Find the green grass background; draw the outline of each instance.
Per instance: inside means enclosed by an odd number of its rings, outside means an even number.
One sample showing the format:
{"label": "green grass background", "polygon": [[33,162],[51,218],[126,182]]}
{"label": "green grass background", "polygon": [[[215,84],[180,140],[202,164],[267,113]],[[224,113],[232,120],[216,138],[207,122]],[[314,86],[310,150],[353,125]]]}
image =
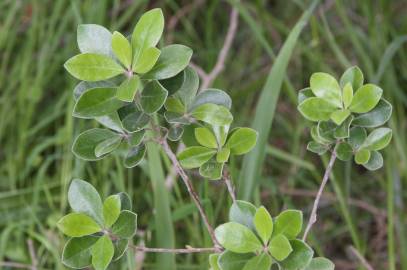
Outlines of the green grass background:
{"label": "green grass background", "polygon": [[[232,97],[236,125],[251,126],[255,118],[265,137],[259,146],[266,154],[264,161],[255,171],[256,177],[246,178],[247,171],[242,171],[242,157],[231,160],[231,170],[241,198],[249,199],[257,205],[263,204],[275,215],[284,208],[300,208],[307,218],[312,205],[312,194],[318,186],[327,160],[304,150],[309,139],[308,124],[296,110],[296,91],[308,85],[308,77],[315,71],[330,72],[338,77],[349,65],[358,64],[364,72],[367,81],[379,84],[384,90],[384,95],[394,106],[393,115],[389,123],[394,132],[392,143],[385,152],[385,167],[372,173],[349,162],[338,162],[320,208],[318,221],[309,239],[318,254],[332,259],[339,269],[364,269],[349,247],[354,246],[375,269],[407,269],[407,139],[407,45],[407,2],[402,0],[320,1],[298,39],[290,38],[291,50],[279,55],[282,46],[310,2],[299,0],[245,0],[238,3],[233,1],[205,0],[182,16],[175,28],[166,31],[162,43],[172,42],[184,44],[194,49],[193,62],[208,71],[213,67],[227,31],[231,5],[236,6],[240,13],[238,31],[221,74],[212,85],[227,91]],[[0,5],[0,260],[31,264],[27,240],[33,241],[38,260],[38,269],[65,269],[60,262],[60,255],[65,239],[55,227],[55,223],[68,209],[66,196],[68,184],[73,177],[83,178],[95,185],[103,196],[126,190],[132,197],[139,220],[140,234],[134,239],[137,245],[143,240],[147,246],[210,246],[210,239],[181,182],[176,182],[168,194],[163,183],[171,165],[162,153],[154,154],[138,168],[127,170],[122,166],[120,157],[114,155],[96,163],[77,160],[70,151],[73,139],[81,130],[97,125],[91,121],[76,120],[71,115],[73,103],[72,90],[76,82],[63,69],[63,63],[78,51],[76,45],[76,26],[81,23],[95,23],[104,25],[110,29],[130,33],[140,15],[147,9],[161,6],[168,22],[180,9],[194,1],[100,0],[1,0]],[[141,258],[130,253],[109,269],[208,269],[206,255],[146,255],[143,266],[137,265]],[[222,183],[204,181],[195,176],[193,180],[213,225],[226,221],[230,200]],[[259,108],[260,93],[270,94],[271,106]]]}

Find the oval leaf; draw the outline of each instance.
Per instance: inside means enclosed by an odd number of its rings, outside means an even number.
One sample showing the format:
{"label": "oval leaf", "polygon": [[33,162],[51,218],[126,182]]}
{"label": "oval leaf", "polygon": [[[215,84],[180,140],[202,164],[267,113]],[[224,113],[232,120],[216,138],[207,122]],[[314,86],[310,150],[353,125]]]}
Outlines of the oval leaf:
{"label": "oval leaf", "polygon": [[250,128],[239,128],[234,131],[233,132],[229,138],[226,143],[226,147],[228,147],[233,155],[239,155],[244,154],[250,151],[256,145],[258,133],[254,130]]}
{"label": "oval leaf", "polygon": [[120,144],[122,140],[122,136],[118,134],[115,135],[115,136],[108,139],[99,143],[95,148],[95,156],[99,158],[115,150]]}
{"label": "oval leaf", "polygon": [[359,113],[365,113],[371,111],[378,103],[379,102],[382,95],[383,90],[379,87],[373,84],[366,84],[359,88],[356,92],[349,107],[349,108],[352,112]]}
{"label": "oval leaf", "polygon": [[239,253],[243,253],[254,252],[262,249],[262,245],[254,233],[250,229],[245,226],[235,222],[231,222],[220,225],[216,228],[215,233],[216,237],[219,242],[224,248],[233,252]]}
{"label": "oval leaf", "polygon": [[335,269],[335,265],[329,260],[325,258],[321,257],[316,257],[318,258],[313,258],[310,263],[304,270],[333,270]]}
{"label": "oval leaf", "polygon": [[361,127],[354,127],[350,130],[348,142],[352,147],[354,151],[358,150],[366,139],[367,137],[367,133],[365,129]]}
{"label": "oval leaf", "polygon": [[137,64],[135,65],[133,70],[137,73],[142,74],[146,73],[152,69],[158,60],[161,53],[162,52],[158,49],[154,47],[152,47],[145,49],[141,54],[140,59],[139,57]]}
{"label": "oval leaf", "polygon": [[300,240],[291,240],[290,243],[293,250],[290,254],[285,260],[280,263],[284,270],[295,270],[302,269],[310,264],[311,261],[314,253],[313,251],[307,244]]}
{"label": "oval leaf", "polygon": [[316,97],[312,97],[305,100],[298,106],[298,109],[302,115],[306,118],[311,121],[325,121],[329,120],[332,113],[337,110],[337,107],[324,99]]}
{"label": "oval leaf", "polygon": [[243,270],[270,270],[270,268],[272,264],[272,260],[270,256],[266,253],[261,253],[261,254],[254,257],[249,260],[244,267]]}
{"label": "oval leaf", "polygon": [[82,213],[70,213],[59,220],[57,224],[58,227],[65,235],[73,237],[80,237],[93,234],[97,232],[101,231],[101,227],[90,217]]}
{"label": "oval leaf", "polygon": [[225,107],[218,105],[210,103],[205,104],[198,106],[200,107],[195,108],[193,112],[192,111],[192,116],[198,120],[199,120],[212,125],[216,125],[220,126],[224,125],[228,125],[233,121],[233,117],[229,110]]}
{"label": "oval leaf", "polygon": [[368,128],[372,128],[380,126],[387,122],[390,118],[392,113],[392,106],[390,103],[383,99],[381,99],[375,108],[369,112],[359,115],[355,118],[352,124],[356,126],[366,127]]}
{"label": "oval leaf", "polygon": [[144,157],[146,152],[146,148],[144,144],[141,144],[137,146],[130,149],[125,158],[124,162],[124,166],[127,168],[132,168],[138,165],[142,161]]}
{"label": "oval leaf", "polygon": [[284,235],[289,239],[295,239],[296,236],[300,233],[302,229],[303,217],[302,212],[297,210],[286,210],[281,213],[275,218],[274,229],[273,235],[283,234]]}
{"label": "oval leaf", "polygon": [[126,37],[124,36],[120,33],[119,32],[115,31],[112,36],[112,49],[115,55],[120,62],[128,69],[129,69],[132,61],[132,49],[130,44]]}
{"label": "oval leaf", "polygon": [[264,244],[267,244],[272,234],[273,230],[273,222],[271,217],[269,213],[264,206],[260,206],[257,210],[253,221],[257,232],[259,236],[262,240]]}
{"label": "oval leaf", "polygon": [[132,77],[125,80],[117,89],[117,93],[116,95],[118,99],[124,101],[128,102],[132,102],[138,90],[142,87],[140,79],[137,75],[133,75]]}
{"label": "oval leaf", "polygon": [[379,151],[371,151],[371,154],[368,162],[362,165],[365,167],[365,168],[371,171],[377,170],[380,169],[383,165],[383,158]]}
{"label": "oval leaf", "polygon": [[137,216],[136,214],[132,212],[127,210],[123,210],[120,214],[117,220],[113,225],[112,228],[112,233],[116,236],[123,238],[128,239],[132,238],[135,234],[137,229]]}
{"label": "oval leaf", "polygon": [[269,249],[270,253],[276,260],[281,261],[287,258],[289,255],[293,250],[289,241],[287,237],[286,238],[283,234],[279,234],[271,239],[269,246]]}
{"label": "oval leaf", "polygon": [[369,161],[371,153],[368,149],[360,149],[360,150],[356,152],[355,157],[355,162],[360,165],[366,164]]}
{"label": "oval leaf", "polygon": [[352,86],[353,89],[358,89],[361,87],[362,87],[364,81],[364,77],[362,72],[359,67],[355,66],[348,68],[343,74],[340,79],[340,85],[343,89],[348,83]]}
{"label": "oval leaf", "polygon": [[217,148],[218,146],[217,141],[214,135],[211,130],[205,127],[198,127],[200,128],[195,128],[194,131],[195,137],[199,144],[200,144],[203,146],[210,148]]}
{"label": "oval leaf", "polygon": [[211,180],[218,180],[222,177],[222,173],[224,165],[224,163],[220,163],[215,161],[208,161],[201,166],[199,170],[200,175]]}
{"label": "oval leaf", "polygon": [[112,55],[111,49],[112,39],[112,35],[109,30],[108,30],[102,26],[94,24],[80,24],[77,29],[77,40],[79,49],[83,53],[89,53],[102,54],[108,56]]}
{"label": "oval leaf", "polygon": [[168,91],[164,88],[161,85],[158,81],[152,81],[145,86],[141,95],[141,100],[140,102],[144,112],[151,114],[159,110],[164,104],[168,94]]}
{"label": "oval leaf", "polygon": [[121,208],[121,200],[119,195],[111,195],[104,201],[103,208],[103,214],[105,222],[105,227],[109,228],[115,223],[118,218],[120,214]]}
{"label": "oval leaf", "polygon": [[235,253],[228,251],[224,251],[220,256],[218,260],[218,264],[219,264],[221,270],[241,270],[247,263],[250,259],[254,257],[254,254],[250,253],[241,254]]}
{"label": "oval leaf", "polygon": [[197,146],[193,146],[185,149],[185,150],[178,154],[178,159],[181,165],[185,168],[189,169],[196,168],[201,166],[205,163],[212,157],[216,154],[216,150],[211,149],[204,147]]}
{"label": "oval leaf", "polygon": [[227,93],[223,91],[218,89],[211,88],[204,91],[201,91],[195,98],[188,110],[191,111],[193,110],[201,105],[205,104],[210,103],[226,107],[230,110],[231,109],[232,101],[230,97]]}
{"label": "oval leaf", "polygon": [[389,128],[380,128],[376,129],[371,132],[363,143],[361,147],[370,150],[380,150],[384,148],[390,143],[392,136],[392,130]]}
{"label": "oval leaf", "polygon": [[326,73],[318,72],[311,75],[310,81],[310,87],[312,91],[316,97],[321,98],[330,103],[335,107],[342,108],[342,104],[341,89],[336,79],[332,76]]}
{"label": "oval leaf", "polygon": [[256,212],[257,211],[256,207],[252,204],[248,202],[240,200],[237,200],[237,201],[233,203],[230,209],[229,214],[229,220],[235,222],[239,223],[245,226],[254,230],[255,229],[253,220]]}
{"label": "oval leaf", "polygon": [[337,158],[343,161],[347,161],[351,159],[353,154],[353,150],[349,143],[344,142],[341,142],[338,146],[336,150]]}
{"label": "oval leaf", "polygon": [[72,268],[79,269],[91,266],[91,249],[98,239],[98,237],[92,236],[83,236],[85,237],[73,238],[69,239],[65,246],[63,250],[62,257],[62,263],[66,266]]}
{"label": "oval leaf", "polygon": [[108,266],[110,263],[113,257],[114,253],[114,247],[112,242],[109,237],[110,236],[104,235],[94,244],[91,251],[92,257],[92,264],[95,269],[96,270],[105,270]]}

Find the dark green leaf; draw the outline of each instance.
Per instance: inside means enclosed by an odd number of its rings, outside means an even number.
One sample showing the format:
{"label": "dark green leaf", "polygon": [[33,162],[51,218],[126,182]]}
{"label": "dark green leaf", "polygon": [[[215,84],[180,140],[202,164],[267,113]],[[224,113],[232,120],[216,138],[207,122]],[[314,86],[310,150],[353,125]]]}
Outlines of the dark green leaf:
{"label": "dark green leaf", "polygon": [[227,93],[223,91],[218,89],[211,88],[204,91],[201,91],[195,98],[188,110],[191,111],[200,106],[201,105],[209,103],[219,105],[225,107],[230,110],[232,103],[232,101],[230,97]]}
{"label": "dark green leaf", "polygon": [[184,114],[186,111],[186,109],[180,99],[173,97],[168,97],[164,105],[164,106],[167,111],[176,113],[180,114]]}
{"label": "dark green leaf", "polygon": [[367,138],[367,134],[365,129],[361,127],[354,127],[350,129],[349,137],[348,141],[351,146],[352,146],[353,150],[358,150],[363,143],[366,139]]}
{"label": "dark green leaf", "polygon": [[302,115],[306,118],[311,121],[325,121],[329,120],[331,115],[337,108],[336,106],[329,102],[324,99],[316,97],[312,97],[303,101],[298,107],[298,109]]}
{"label": "dark green leaf", "polygon": [[149,122],[150,118],[149,115],[139,110],[133,103],[129,105],[121,108],[118,112],[120,117],[122,121],[122,124],[125,130],[129,132],[137,132],[145,128],[145,127]]}
{"label": "dark green leaf", "polygon": [[99,158],[115,150],[120,144],[122,140],[122,136],[118,134],[116,134],[116,135],[99,143],[95,148],[95,156]]}
{"label": "dark green leaf", "polygon": [[340,85],[343,89],[347,83],[350,83],[353,89],[358,89],[361,87],[362,87],[364,81],[364,77],[362,72],[359,67],[355,66],[348,68],[343,74],[340,79]]}
{"label": "dark green leaf", "polygon": [[189,119],[183,114],[176,113],[167,111],[167,112],[164,113],[164,116],[167,122],[171,124],[185,124],[185,125],[190,123]]}
{"label": "dark green leaf", "polygon": [[196,94],[199,87],[199,78],[196,72],[193,68],[189,67],[186,67],[184,71],[184,75],[183,77],[184,79],[182,84],[179,88],[175,93],[174,96],[180,99],[187,108],[189,107],[194,100]]}
{"label": "dark green leaf", "polygon": [[119,117],[117,112],[116,112],[111,113],[111,114],[99,117],[96,117],[95,120],[104,126],[110,129],[118,132],[123,133],[124,130],[123,129],[120,118]]}
{"label": "dark green leaf", "polygon": [[372,128],[380,126],[387,122],[390,118],[392,113],[392,106],[390,103],[383,99],[381,99],[375,108],[369,112],[356,116],[352,124],[356,126],[360,126],[370,128]]}
{"label": "dark green leaf", "polygon": [[128,102],[132,102],[134,99],[137,92],[141,87],[141,83],[140,79],[137,75],[133,75],[132,77],[125,80],[117,89],[117,94],[116,92],[117,99]]}
{"label": "dark green leaf", "polygon": [[165,88],[161,86],[159,82],[154,80],[150,82],[145,86],[141,95],[141,100],[140,102],[144,112],[151,114],[159,110],[164,104],[168,94],[168,92]]}
{"label": "dark green leaf", "polygon": [[173,95],[182,88],[183,85],[186,79],[186,70],[189,68],[187,67],[186,69],[174,76],[167,79],[159,80],[160,84],[169,92],[169,95]]}
{"label": "dark green leaf", "polygon": [[282,212],[275,218],[273,236],[280,234],[286,235],[285,236],[289,239],[295,239],[297,235],[301,232],[302,228],[303,218],[302,212],[298,210],[286,210]]}
{"label": "dark green leaf", "polygon": [[308,150],[314,153],[321,155],[325,153],[328,149],[327,146],[314,141],[312,141],[307,144],[307,150]]}
{"label": "dark green leaf", "polygon": [[366,84],[359,88],[356,92],[349,107],[349,108],[352,112],[359,113],[364,113],[368,112],[374,108],[378,103],[379,102],[382,95],[383,90],[379,87],[373,84]]}
{"label": "dark green leaf", "polygon": [[185,129],[181,126],[178,126],[175,125],[171,126],[168,132],[168,139],[172,141],[176,141],[180,140],[183,134],[184,130]]}
{"label": "dark green leaf", "polygon": [[114,246],[114,252],[113,261],[119,260],[124,254],[125,253],[127,249],[129,244],[129,240],[127,239],[119,239],[113,242]]}
{"label": "dark green leaf", "polygon": [[262,249],[262,245],[254,233],[250,229],[245,226],[235,222],[229,222],[219,226],[215,229],[215,233],[216,237],[219,242],[224,248],[233,252],[240,253],[256,252]]}
{"label": "dark green leaf", "polygon": [[353,122],[354,117],[351,115],[339,126],[335,129],[334,133],[334,137],[338,139],[342,139],[347,138],[350,136],[350,126]]}
{"label": "dark green leaf", "polygon": [[315,96],[312,91],[310,87],[308,87],[303,89],[298,92],[298,104],[302,103],[302,102],[308,98],[312,97],[316,97]]}
{"label": "dark green leaf", "polygon": [[371,151],[371,154],[368,162],[362,165],[365,167],[365,168],[371,171],[377,170],[380,169],[383,165],[383,158],[379,151]]}
{"label": "dark green leaf", "polygon": [[216,150],[207,148],[205,147],[197,146],[193,146],[185,149],[185,150],[178,154],[178,159],[180,163],[183,167],[188,169],[197,168],[201,166],[205,163],[210,160],[210,158],[214,156],[216,152]]}
{"label": "dark green leaf", "polygon": [[92,264],[95,269],[96,270],[104,270],[107,268],[111,261],[113,257],[114,253],[114,247],[112,242],[109,237],[110,236],[104,235],[103,235],[93,246],[91,250],[92,258]]}
{"label": "dark green leaf", "polygon": [[235,222],[239,223],[254,230],[255,229],[253,221],[255,214],[257,210],[255,206],[254,205],[250,203],[245,201],[237,200],[237,201],[233,203],[230,209],[229,214],[229,220]]}
{"label": "dark green leaf", "polygon": [[351,159],[353,154],[353,150],[349,143],[343,142],[341,142],[338,146],[336,150],[337,155],[338,159],[342,160],[343,161],[347,161]]}
{"label": "dark green leaf", "polygon": [[327,142],[332,143],[335,141],[334,134],[334,133],[337,128],[337,126],[332,122],[328,122],[322,121],[318,123],[317,130],[318,137]]}
{"label": "dark green leaf", "polygon": [[214,161],[209,161],[205,163],[199,168],[199,171],[200,175],[211,180],[217,180],[221,178],[222,176],[222,172],[224,164],[225,163],[221,163]]}
{"label": "dark green leaf", "polygon": [[112,229],[112,233],[116,236],[123,238],[128,239],[132,238],[135,234],[137,229],[137,216],[136,214],[132,212],[127,210],[123,210],[120,214],[116,222],[116,223],[113,224]]}
{"label": "dark green leaf", "polygon": [[57,224],[58,227],[65,235],[73,237],[80,237],[93,234],[102,230],[100,226],[90,217],[82,213],[70,213],[59,220]]}
{"label": "dark green leaf", "polygon": [[102,26],[94,24],[80,24],[77,29],[77,40],[79,49],[83,53],[89,53],[102,54],[108,56],[112,55],[111,49],[112,39],[112,35],[109,30],[108,30]]}
{"label": "dark green leaf", "polygon": [[120,198],[121,202],[121,210],[132,210],[132,203],[130,198],[128,194],[124,192],[121,192],[117,194]]}
{"label": "dark green leaf", "polygon": [[313,125],[310,131],[310,132],[312,139],[316,141],[317,143],[325,145],[328,145],[332,143],[332,138],[327,139],[319,135],[319,127],[318,129],[319,124],[318,122],[318,125]]}
{"label": "dark green leaf", "polygon": [[144,144],[141,144],[137,146],[130,149],[126,156],[124,160],[124,166],[127,168],[132,168],[138,165],[143,159],[145,155],[146,149]]}
{"label": "dark green leaf", "polygon": [[342,104],[341,89],[336,79],[332,76],[326,73],[319,72],[311,75],[310,81],[310,87],[315,96],[324,100],[330,103],[335,107],[342,108]]}
{"label": "dark green leaf", "polygon": [[282,266],[284,270],[296,270],[304,268],[308,266],[312,259],[314,253],[313,251],[307,244],[300,240],[291,240],[290,243],[293,250],[290,254],[285,260],[281,262],[281,266]]}
{"label": "dark green leaf", "polygon": [[228,251],[224,251],[220,256],[218,260],[218,263],[221,269],[222,270],[242,270],[243,268],[250,259],[254,257],[254,253],[249,253],[243,254],[235,253]]}
{"label": "dark green leaf", "polygon": [[82,81],[76,85],[73,91],[73,95],[76,102],[82,94],[88,90],[95,88],[111,88],[115,86],[111,81],[100,81],[92,82]]}
{"label": "dark green leaf", "polygon": [[329,260],[325,258],[321,257],[316,257],[318,258],[313,258],[310,263],[304,270],[333,270],[335,269],[335,265]]}
{"label": "dark green leaf", "polygon": [[233,155],[239,155],[244,154],[248,152],[255,146],[257,139],[257,135],[258,135],[256,131],[250,128],[237,128],[231,135],[228,139],[226,143],[226,147],[228,147]]}
{"label": "dark green leaf", "polygon": [[78,238],[73,238],[69,239],[65,246],[63,250],[62,257],[62,263],[66,266],[72,268],[79,269],[91,266],[91,249],[98,239],[98,237],[92,236],[85,236]]}
{"label": "dark green leaf", "polygon": [[140,130],[142,131],[134,132],[129,134],[128,142],[130,146],[136,146],[140,145],[140,144],[143,140],[145,136],[145,130]]}

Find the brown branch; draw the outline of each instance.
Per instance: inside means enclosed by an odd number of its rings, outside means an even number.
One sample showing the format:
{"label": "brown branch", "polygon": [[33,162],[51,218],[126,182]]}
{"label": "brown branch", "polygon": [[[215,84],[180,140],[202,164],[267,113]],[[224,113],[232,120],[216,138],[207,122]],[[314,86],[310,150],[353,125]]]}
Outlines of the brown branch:
{"label": "brown branch", "polygon": [[150,253],[169,253],[182,254],[197,253],[212,252],[216,252],[219,250],[215,248],[214,247],[204,248],[196,248],[188,246],[186,248],[180,249],[157,248],[153,248],[142,246],[129,245],[129,247],[136,251],[138,251]]}
{"label": "brown branch", "polygon": [[337,142],[332,152],[330,160],[324,174],[321,184],[314,202],[311,214],[307,225],[302,239],[305,241],[308,234],[311,229],[312,225],[317,221],[317,212],[319,203],[324,189],[328,181],[333,168],[334,163],[336,159],[336,149],[339,144],[339,142]]}
{"label": "brown branch", "polygon": [[235,189],[232,182],[229,170],[228,169],[226,165],[223,171],[223,179],[227,187],[229,193],[232,199],[232,200],[234,204],[236,202],[236,198]]}
{"label": "brown branch", "polygon": [[214,245],[214,247],[217,251],[221,251],[221,247],[216,238],[213,227],[210,224],[207,215],[206,215],[199,197],[194,189],[194,188],[190,179],[181,166],[176,156],[168,144],[168,143],[165,137],[161,142],[161,144],[165,152],[171,160],[173,165],[176,172],[180,176],[187,188],[187,190],[199,211]]}

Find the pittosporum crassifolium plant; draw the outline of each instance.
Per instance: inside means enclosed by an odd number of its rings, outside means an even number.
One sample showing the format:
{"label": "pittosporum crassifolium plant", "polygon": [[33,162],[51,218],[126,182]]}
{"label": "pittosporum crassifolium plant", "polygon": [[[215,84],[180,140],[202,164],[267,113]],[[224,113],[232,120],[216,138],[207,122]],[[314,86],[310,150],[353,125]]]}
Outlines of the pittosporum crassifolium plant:
{"label": "pittosporum crassifolium plant", "polygon": [[355,66],[345,71],[339,82],[331,75],[324,73],[314,73],[310,80],[310,87],[300,91],[298,98],[299,104],[298,108],[304,117],[316,123],[311,129],[312,141],[307,145],[308,150],[323,155],[327,150],[334,151],[339,159],[345,161],[350,160],[353,156],[356,163],[362,165],[369,170],[377,170],[383,166],[383,157],[379,151],[388,145],[392,136],[392,129],[385,127],[380,127],[390,119],[392,111],[392,105],[382,97],[384,90],[373,84],[364,84],[364,76],[360,69]]}

